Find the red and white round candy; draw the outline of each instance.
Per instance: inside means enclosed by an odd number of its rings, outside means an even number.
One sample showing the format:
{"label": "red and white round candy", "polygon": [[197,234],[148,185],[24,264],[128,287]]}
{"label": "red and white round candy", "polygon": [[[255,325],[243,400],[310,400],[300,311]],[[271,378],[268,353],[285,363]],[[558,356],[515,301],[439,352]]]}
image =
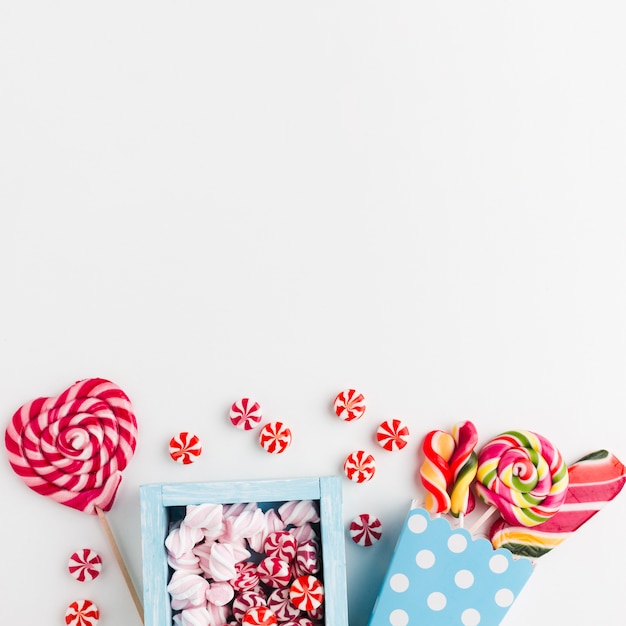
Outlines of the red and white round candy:
{"label": "red and white round candy", "polygon": [[290,596],[290,590],[287,588],[275,589],[269,596],[267,602],[268,607],[274,612],[277,618],[281,623],[288,620],[297,618],[300,614],[300,610],[291,603]]}
{"label": "red and white round candy", "polygon": [[348,455],[344,463],[344,470],[346,477],[352,481],[359,483],[367,482],[373,478],[376,470],[376,464],[374,456],[362,450],[358,450]]}
{"label": "red and white round candy", "polygon": [[361,546],[371,546],[381,538],[382,534],[382,525],[378,517],[365,513],[354,518],[351,522],[349,528],[349,532],[352,539],[355,543]]}
{"label": "red and white round candy", "polygon": [[407,444],[410,433],[408,428],[400,419],[391,419],[383,422],[379,425],[376,434],[376,438],[379,445],[384,449],[390,451],[395,451],[404,448]]}
{"label": "red and white round candy", "polygon": [[242,398],[231,406],[229,417],[232,424],[236,427],[242,430],[251,430],[257,427],[262,420],[263,416],[259,403],[247,398]]}
{"label": "red and white round candy", "polygon": [[94,580],[100,574],[102,566],[102,559],[97,553],[89,549],[81,549],[70,556],[68,564],[68,571],[74,578],[80,582],[86,582]]}
{"label": "red and white round candy", "polygon": [[257,567],[255,563],[248,561],[243,561],[235,564],[236,576],[230,582],[233,587],[236,591],[245,591],[253,589],[259,585],[260,579],[257,571]]}
{"label": "red and white round candy", "polygon": [[238,622],[242,621],[244,615],[249,609],[261,606],[267,606],[267,598],[264,592],[259,589],[256,590],[246,591],[236,594],[232,604],[232,610],[233,616]]}
{"label": "red and white round candy", "polygon": [[334,404],[334,410],[336,415],[341,419],[345,421],[352,421],[360,419],[364,415],[366,408],[364,395],[353,389],[348,389],[341,392],[335,397]]}
{"label": "red and white round candy", "polygon": [[254,607],[246,611],[242,619],[242,624],[245,626],[274,626],[278,623],[276,616],[272,610],[267,607],[260,606],[258,607]]}
{"label": "red and white round candy", "polygon": [[279,588],[286,587],[289,583],[291,579],[291,574],[290,567],[288,563],[276,557],[271,556],[263,559],[259,564],[257,568],[258,574],[262,582],[273,588]]}
{"label": "red and white round candy", "polygon": [[202,445],[198,436],[187,432],[181,432],[176,436],[172,437],[169,444],[169,452],[172,459],[185,465],[193,463],[202,453]]}
{"label": "red and white round candy", "polygon": [[315,540],[307,540],[298,545],[296,553],[296,570],[299,576],[306,575],[312,575],[318,573],[321,568],[320,548],[318,542]]}
{"label": "red and white round candy", "polygon": [[66,626],[94,626],[98,623],[100,615],[99,610],[96,604],[89,600],[78,600],[71,603],[66,610],[65,619]]}
{"label": "red and white round candy", "polygon": [[282,453],[291,445],[292,439],[292,431],[282,422],[277,421],[266,424],[262,428],[259,437],[259,443],[266,452],[273,454],[278,454]]}
{"label": "red and white round candy", "polygon": [[292,584],[290,588],[290,598],[293,605],[297,608],[303,611],[310,611],[319,607],[323,603],[324,597],[324,589],[322,583],[314,576],[305,575],[297,578]]}
{"label": "red and white round candy", "polygon": [[290,564],[296,556],[297,542],[294,536],[289,531],[277,531],[269,534],[266,539],[264,545],[264,549],[267,556],[274,556]]}

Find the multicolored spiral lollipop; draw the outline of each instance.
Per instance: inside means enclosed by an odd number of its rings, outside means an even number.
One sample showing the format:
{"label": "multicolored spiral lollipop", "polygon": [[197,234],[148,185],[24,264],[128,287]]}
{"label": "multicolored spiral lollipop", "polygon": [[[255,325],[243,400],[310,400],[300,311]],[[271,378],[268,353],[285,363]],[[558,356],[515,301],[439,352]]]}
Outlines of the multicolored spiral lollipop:
{"label": "multicolored spiral lollipop", "polygon": [[495,507],[508,523],[531,527],[546,521],[558,512],[566,497],[569,482],[567,468],[559,451],[545,438],[531,431],[520,430],[505,432],[488,442],[479,453],[476,488],[476,492],[484,502]]}
{"label": "multicolored spiral lollipop", "polygon": [[450,512],[454,517],[459,517],[471,512],[475,505],[474,498],[470,487],[476,475],[478,464],[478,459],[475,449],[478,439],[478,433],[474,424],[469,420],[453,425],[452,433],[455,443],[455,449],[449,463],[450,471],[452,475],[452,484],[449,491],[450,499]]}
{"label": "multicolored spiral lollipop", "polygon": [[423,446],[424,460],[420,468],[420,477],[423,485],[427,492],[424,503],[425,508],[432,514],[439,514],[448,512],[450,508],[450,498],[448,494],[448,489],[452,479],[452,475],[449,463],[455,448],[454,438],[448,433],[438,430],[428,432],[424,439]]}

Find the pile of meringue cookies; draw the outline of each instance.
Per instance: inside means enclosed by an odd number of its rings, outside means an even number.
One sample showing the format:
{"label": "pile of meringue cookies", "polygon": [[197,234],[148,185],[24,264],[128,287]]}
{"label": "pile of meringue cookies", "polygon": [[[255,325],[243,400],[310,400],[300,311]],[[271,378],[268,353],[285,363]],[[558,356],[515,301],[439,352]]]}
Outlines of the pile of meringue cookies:
{"label": "pile of meringue cookies", "polygon": [[173,612],[173,623],[177,626],[207,626],[211,624],[225,625],[236,622],[248,626],[315,626],[323,621],[324,587],[321,579],[322,559],[319,537],[319,510],[317,501],[299,500],[266,506],[255,503],[220,504],[210,503],[186,506],[183,518],[172,521],[165,544],[169,564],[173,571],[167,587]]}

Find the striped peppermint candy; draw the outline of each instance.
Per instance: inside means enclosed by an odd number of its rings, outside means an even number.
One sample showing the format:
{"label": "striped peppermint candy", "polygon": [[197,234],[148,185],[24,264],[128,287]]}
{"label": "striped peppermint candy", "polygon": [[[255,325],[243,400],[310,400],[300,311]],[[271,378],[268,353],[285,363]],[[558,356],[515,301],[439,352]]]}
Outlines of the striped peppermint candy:
{"label": "striped peppermint candy", "polygon": [[66,610],[65,619],[65,624],[68,626],[96,626],[99,620],[99,610],[96,604],[89,600],[78,600],[71,603]]}
{"label": "striped peppermint candy", "polygon": [[366,482],[372,479],[376,470],[376,464],[374,456],[362,450],[358,450],[348,455],[344,463],[344,472],[347,478],[355,482],[360,483]]}
{"label": "striped peppermint candy", "polygon": [[315,539],[305,541],[298,545],[295,563],[295,570],[298,576],[317,574],[321,568],[321,561],[320,548],[319,544]]}
{"label": "striped peppermint candy", "polygon": [[242,623],[245,626],[275,626],[277,623],[277,618],[273,611],[267,607],[263,606],[255,607],[248,610],[243,616]]}
{"label": "striped peppermint candy", "polygon": [[322,584],[318,579],[313,576],[304,575],[297,578],[290,587],[290,598],[293,605],[303,611],[310,611],[319,607],[322,603],[324,599],[324,589]]}
{"label": "striped peppermint candy", "polygon": [[136,449],[137,424],[129,398],[119,387],[110,381],[98,378],[90,378],[75,383],[57,397],[42,397],[23,405],[13,416],[5,432],[5,443],[10,464],[15,472],[29,488],[58,502],[89,514],[96,514],[98,509],[106,511],[112,507],[124,470]]}
{"label": "striped peppermint candy", "polygon": [[350,536],[355,543],[362,546],[371,546],[381,538],[382,534],[382,525],[379,519],[372,515],[365,513],[354,518],[351,522],[349,528]]}
{"label": "striped peppermint candy", "polygon": [[364,415],[366,408],[364,395],[353,389],[348,389],[339,393],[335,398],[333,407],[336,415],[341,419],[345,421],[352,421],[360,419]]}
{"label": "striped peppermint candy", "polygon": [[295,558],[297,546],[296,540],[290,532],[286,531],[278,531],[270,534],[267,538],[264,545],[265,552],[267,556],[274,556],[285,562],[290,563]]}
{"label": "striped peppermint candy", "polygon": [[68,564],[68,570],[72,577],[81,582],[86,582],[91,581],[98,577],[101,571],[102,565],[102,560],[99,554],[89,549],[81,549],[70,556]]}
{"label": "striped peppermint candy", "polygon": [[185,431],[180,433],[176,436],[172,437],[169,443],[169,451],[170,455],[173,460],[186,465],[194,462],[202,454],[202,445],[198,436]]}
{"label": "striped peppermint candy", "polygon": [[376,433],[376,438],[379,445],[385,450],[392,451],[403,449],[408,444],[409,431],[408,427],[399,419],[392,419],[382,422],[379,426]]}
{"label": "striped peppermint candy", "polygon": [[300,610],[295,607],[291,602],[290,597],[290,592],[288,588],[275,589],[269,596],[267,602],[268,606],[275,614],[280,623],[288,620],[297,618],[300,614]]}
{"label": "striped peppermint candy", "polygon": [[267,452],[273,454],[278,454],[282,453],[291,445],[292,439],[292,435],[291,430],[280,421],[267,423],[260,431],[259,442],[262,448]]}
{"label": "striped peppermint candy", "polygon": [[242,398],[231,406],[229,417],[232,424],[236,427],[242,430],[251,430],[257,427],[260,423],[263,417],[262,411],[259,403],[247,398]]}
{"label": "striped peppermint candy", "polygon": [[241,622],[246,612],[252,608],[262,606],[267,606],[267,598],[264,592],[258,589],[256,590],[246,591],[236,594],[232,604],[232,613],[236,621]]}
{"label": "striped peppermint candy", "polygon": [[289,564],[276,557],[269,556],[263,559],[259,564],[257,570],[261,581],[270,587],[275,588],[279,588],[286,587],[289,583],[291,579],[291,572]]}

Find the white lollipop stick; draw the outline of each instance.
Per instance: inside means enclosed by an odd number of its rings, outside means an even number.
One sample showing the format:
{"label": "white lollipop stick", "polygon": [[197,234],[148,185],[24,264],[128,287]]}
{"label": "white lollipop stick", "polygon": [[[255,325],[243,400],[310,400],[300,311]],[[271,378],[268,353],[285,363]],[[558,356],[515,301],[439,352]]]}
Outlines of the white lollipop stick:
{"label": "white lollipop stick", "polygon": [[470,533],[473,535],[492,515],[498,511],[497,507],[491,506],[483,514],[470,529]]}

